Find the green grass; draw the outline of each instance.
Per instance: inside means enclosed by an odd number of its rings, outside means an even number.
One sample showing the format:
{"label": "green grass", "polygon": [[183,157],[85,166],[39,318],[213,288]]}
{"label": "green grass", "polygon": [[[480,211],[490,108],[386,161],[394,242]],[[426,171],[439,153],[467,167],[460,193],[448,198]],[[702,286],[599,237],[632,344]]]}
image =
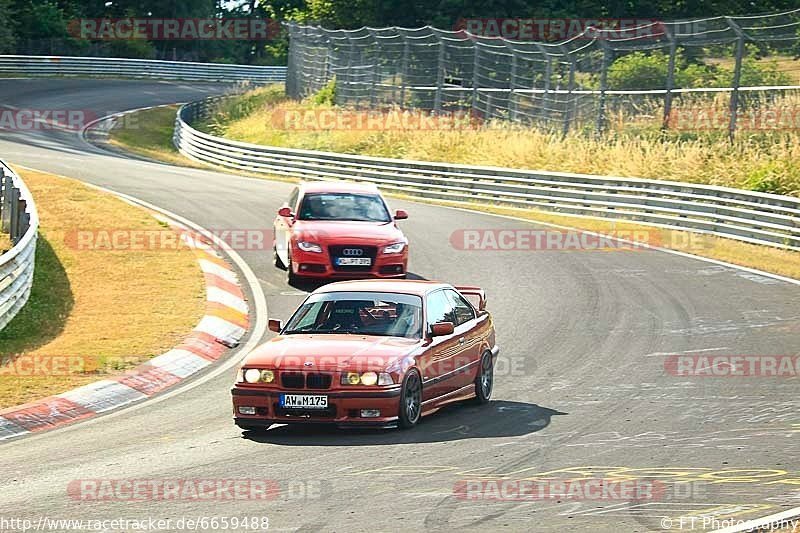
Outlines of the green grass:
{"label": "green grass", "polygon": [[109,132],[108,143],[112,146],[124,149],[133,153],[147,158],[159,160],[174,164],[193,166],[177,151],[172,142],[174,123],[177,110],[177,106],[166,106],[144,110],[125,117]]}

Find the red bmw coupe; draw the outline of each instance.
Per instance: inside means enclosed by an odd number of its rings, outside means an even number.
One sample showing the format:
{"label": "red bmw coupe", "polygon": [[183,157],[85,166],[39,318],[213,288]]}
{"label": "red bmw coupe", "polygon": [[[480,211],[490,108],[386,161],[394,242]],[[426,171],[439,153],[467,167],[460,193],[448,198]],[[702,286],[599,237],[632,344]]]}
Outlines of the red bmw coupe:
{"label": "red bmw coupe", "polygon": [[286,202],[280,209],[274,223],[274,260],[277,267],[286,269],[289,283],[293,283],[299,278],[402,278],[406,276],[408,257],[408,241],[394,221],[408,218],[406,211],[398,210],[392,216],[384,199],[375,185],[344,182],[314,182],[302,184],[294,189]]}
{"label": "red bmw coupe", "polygon": [[270,329],[280,334],[249,354],[239,372],[232,394],[235,424],[246,430],[265,430],[275,423],[331,423],[343,426],[413,427],[424,416],[449,403],[472,398],[482,404],[490,399],[493,387],[495,361],[499,352],[491,316],[485,309],[485,296],[481,289],[474,287],[455,287],[443,283],[413,280],[367,280],[337,282],[319,288],[308,296],[285,326],[278,320],[270,320]]}

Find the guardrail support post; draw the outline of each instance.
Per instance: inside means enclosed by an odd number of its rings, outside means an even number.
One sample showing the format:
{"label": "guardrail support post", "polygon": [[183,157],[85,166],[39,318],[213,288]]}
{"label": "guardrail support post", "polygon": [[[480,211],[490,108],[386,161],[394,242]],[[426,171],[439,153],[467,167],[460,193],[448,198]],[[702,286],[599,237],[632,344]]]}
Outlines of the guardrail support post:
{"label": "guardrail support post", "polygon": [[2,193],[0,196],[0,200],[2,204],[0,207],[0,231],[7,233],[10,233],[11,215],[11,207],[12,203],[11,198],[11,192],[13,189],[13,182],[10,174],[5,174],[1,168],[0,171],[0,176],[2,180]]}

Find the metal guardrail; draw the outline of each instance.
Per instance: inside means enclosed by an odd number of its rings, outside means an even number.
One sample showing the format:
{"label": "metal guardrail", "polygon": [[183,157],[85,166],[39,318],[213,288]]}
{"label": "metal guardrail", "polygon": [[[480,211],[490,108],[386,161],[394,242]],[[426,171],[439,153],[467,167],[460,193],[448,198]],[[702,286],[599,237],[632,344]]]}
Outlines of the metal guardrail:
{"label": "metal guardrail", "polygon": [[206,134],[189,125],[210,111],[218,97],[185,104],[177,113],[173,142],[181,153],[194,160],[246,171],[316,180],[348,179],[375,183],[384,190],[426,198],[469,203],[500,204],[541,209],[571,215],[630,220],[654,226],[714,235],[791,250],[800,251],[800,198],[714,186],[655,180],[414,161],[272,147],[234,141]]}
{"label": "metal guardrail", "polygon": [[95,57],[37,56],[0,55],[0,77],[12,75],[21,76],[79,76],[102,77],[121,77],[197,81],[249,81],[259,83],[283,82],[286,78],[286,66],[258,66],[170,61]]}
{"label": "metal guardrail", "polygon": [[10,234],[13,247],[8,251],[0,255],[0,331],[13,319],[28,300],[33,282],[35,255],[39,222],[34,200],[21,178],[12,171],[4,162],[0,161],[0,222],[3,233]]}

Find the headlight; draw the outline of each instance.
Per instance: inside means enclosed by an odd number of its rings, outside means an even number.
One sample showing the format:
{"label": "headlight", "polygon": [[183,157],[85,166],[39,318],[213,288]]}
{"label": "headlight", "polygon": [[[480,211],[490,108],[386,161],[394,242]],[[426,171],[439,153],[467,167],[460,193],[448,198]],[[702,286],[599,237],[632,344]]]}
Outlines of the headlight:
{"label": "headlight", "polygon": [[377,374],[373,372],[366,372],[361,375],[361,383],[364,385],[371,386],[376,384],[378,380]]}
{"label": "headlight", "polygon": [[321,253],[322,249],[320,245],[315,243],[303,241],[298,241],[297,245],[300,250],[308,252]]}
{"label": "headlight", "polygon": [[244,378],[247,383],[257,383],[261,378],[261,370],[250,368],[252,369],[247,369],[244,373]]}
{"label": "headlight", "polygon": [[341,375],[341,384],[344,385],[360,385],[359,384],[367,386],[382,385],[390,385],[395,384],[390,374],[384,373],[367,372],[360,374],[356,372],[346,372]]}
{"label": "headlight", "polygon": [[348,372],[341,375],[341,385],[358,385],[360,382],[360,375],[355,372]]}
{"label": "headlight", "polygon": [[388,254],[401,253],[404,249],[407,243],[403,242],[399,242],[397,243],[391,244],[383,248],[383,253]]}
{"label": "headlight", "polygon": [[274,372],[270,370],[262,370],[260,374],[260,378],[262,382],[267,383],[271,383],[274,381],[275,377]]}

